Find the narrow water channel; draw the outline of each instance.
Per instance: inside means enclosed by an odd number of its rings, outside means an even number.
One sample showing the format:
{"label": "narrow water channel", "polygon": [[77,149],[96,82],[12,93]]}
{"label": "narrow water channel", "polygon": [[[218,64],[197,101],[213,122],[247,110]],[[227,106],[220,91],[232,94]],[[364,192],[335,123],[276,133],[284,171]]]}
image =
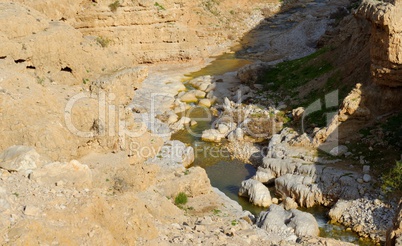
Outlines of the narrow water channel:
{"label": "narrow water channel", "polygon": [[[201,167],[205,169],[211,182],[211,185],[224,192],[227,196],[241,205],[243,209],[252,212],[255,216],[266,209],[255,206],[248,202],[248,199],[241,197],[237,195],[240,185],[242,181],[251,177],[255,174],[256,170],[253,166],[231,158],[229,153],[220,144],[203,142],[200,137],[203,130],[211,128],[211,123],[214,119],[210,122],[202,121],[190,128],[190,131],[186,129],[178,132],[172,136],[172,139],[181,141],[194,147],[196,157],[193,165]],[[332,238],[361,245],[375,245],[372,241],[360,239],[357,234],[346,230],[345,226],[329,224],[327,215],[328,209],[321,206],[307,209],[299,209],[313,214],[319,224],[321,237],[325,237]],[[219,57],[208,66],[196,72],[189,75],[189,78],[193,78],[206,75],[217,75],[236,70],[251,62],[243,59],[237,59],[234,53],[229,53]],[[191,118],[204,118],[209,114],[200,108],[194,110],[187,116]],[[275,193],[271,192],[272,196]]]}

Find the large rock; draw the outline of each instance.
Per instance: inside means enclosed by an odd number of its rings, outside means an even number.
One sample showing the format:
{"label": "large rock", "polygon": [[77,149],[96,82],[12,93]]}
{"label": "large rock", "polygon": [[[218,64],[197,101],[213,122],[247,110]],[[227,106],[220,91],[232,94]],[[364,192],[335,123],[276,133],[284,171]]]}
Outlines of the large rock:
{"label": "large rock", "polygon": [[300,237],[317,237],[319,234],[319,229],[318,224],[316,220],[312,214],[300,211],[296,209],[291,209],[292,217],[290,221],[287,225],[288,226],[294,229],[296,235]]}
{"label": "large rock", "polygon": [[163,145],[161,149],[155,157],[148,160],[147,159],[147,163],[157,164],[162,166],[175,168],[182,166],[187,167],[191,165],[194,161],[195,156],[193,147],[187,146],[182,142],[177,140],[173,140],[167,142]]}
{"label": "large rock", "polygon": [[92,173],[88,166],[81,163],[73,159],[71,162],[65,163],[56,162],[47,164],[40,168],[33,171],[30,175],[30,179],[34,180],[40,184],[47,185],[54,185],[62,183],[64,185],[72,187],[81,188],[88,188],[92,186]]}
{"label": "large rock", "polygon": [[317,204],[321,204],[323,199],[321,190],[318,185],[313,183],[313,180],[309,177],[298,175],[287,174],[280,177],[275,180],[275,186],[278,192],[283,198],[290,197],[296,201],[302,206],[311,207]]}
{"label": "large rock", "polygon": [[241,82],[247,85],[254,85],[259,79],[261,75],[268,67],[269,66],[263,63],[252,63],[254,64],[247,65],[238,70],[237,75]]}
{"label": "large rock", "polygon": [[269,233],[273,233],[282,236],[285,240],[290,241],[294,240],[298,237],[315,237],[319,235],[319,231],[318,224],[314,217],[308,213],[293,209],[287,212],[283,207],[273,204],[267,211],[261,212],[256,222],[257,226],[265,230]]}
{"label": "large rock", "polygon": [[0,168],[5,169],[11,171],[26,171],[36,169],[37,167],[43,165],[39,154],[35,150],[34,148],[26,146],[12,146],[4,151],[4,152],[0,154]]}
{"label": "large rock", "polygon": [[263,207],[269,207],[272,203],[271,196],[268,188],[260,182],[256,180],[251,179],[247,179],[249,180],[242,181],[241,186],[238,192],[239,196],[243,196],[249,198],[249,201],[255,205]]}
{"label": "large rock", "polygon": [[269,184],[274,182],[276,177],[274,173],[269,169],[261,167],[258,167],[257,170],[256,174],[252,177],[254,179],[265,184]]}

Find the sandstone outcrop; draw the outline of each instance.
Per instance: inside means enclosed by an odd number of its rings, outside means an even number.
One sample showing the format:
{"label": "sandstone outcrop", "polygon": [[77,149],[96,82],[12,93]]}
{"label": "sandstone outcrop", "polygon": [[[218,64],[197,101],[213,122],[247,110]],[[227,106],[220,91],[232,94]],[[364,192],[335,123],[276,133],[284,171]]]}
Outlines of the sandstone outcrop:
{"label": "sandstone outcrop", "polygon": [[386,1],[380,2],[372,0],[364,0],[357,11],[357,15],[368,20],[372,23],[370,42],[371,68],[372,76],[374,82],[380,85],[384,85],[390,87],[402,87],[402,50],[401,46],[402,32],[402,3],[400,0]]}
{"label": "sandstone outcrop", "polygon": [[273,14],[281,8],[277,2],[256,1],[251,2],[227,0],[219,2],[198,0],[190,2],[184,1],[145,1],[141,0],[131,1],[102,1],[90,2],[74,1],[67,3],[51,1],[44,4],[37,1],[30,1],[20,0],[19,2],[47,15],[53,20],[61,20],[75,28],[90,39],[97,41],[102,48],[110,48],[113,53],[124,53],[130,62],[139,63],[152,63],[166,61],[182,61],[206,57],[222,52],[217,46],[229,46],[242,34],[254,27],[264,18],[261,11],[256,11],[257,7],[261,9],[269,9]]}
{"label": "sandstone outcrop", "polygon": [[35,170],[30,174],[29,178],[37,182],[42,185],[47,185],[51,186],[55,185],[62,186],[71,186],[79,188],[88,188],[92,187],[92,173],[87,165],[82,164],[75,160],[66,163],[62,163],[58,162],[46,164],[40,168]]}

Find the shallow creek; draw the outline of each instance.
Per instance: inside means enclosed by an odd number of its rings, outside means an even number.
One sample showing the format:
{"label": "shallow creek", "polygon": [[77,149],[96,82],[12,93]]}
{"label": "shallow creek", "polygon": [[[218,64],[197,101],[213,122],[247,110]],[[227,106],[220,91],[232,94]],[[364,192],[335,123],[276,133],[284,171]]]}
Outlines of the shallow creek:
{"label": "shallow creek", "polygon": [[[255,206],[248,202],[248,199],[241,197],[237,195],[240,185],[242,181],[249,178],[255,174],[256,170],[252,165],[230,158],[230,155],[221,144],[202,142],[200,136],[203,130],[210,128],[214,118],[209,122],[200,122],[196,125],[190,128],[190,131],[186,129],[178,132],[172,136],[172,139],[181,141],[187,144],[192,145],[195,151],[196,157],[193,165],[201,167],[205,169],[211,182],[211,185],[219,189],[227,195],[231,199],[238,202],[244,209],[249,211],[256,215],[265,210],[264,208]],[[320,236],[325,237],[333,238],[348,242],[356,243],[360,245],[375,245],[370,241],[360,239],[356,234],[350,231],[346,231],[345,227],[328,223],[328,218],[327,216],[328,208],[317,206],[317,207],[306,209],[299,209],[311,213],[315,216],[320,228]],[[234,53],[228,53],[219,57],[208,66],[194,73],[187,75],[191,78],[206,75],[217,75],[233,71],[251,62],[246,60],[236,58]],[[193,110],[189,117],[192,118],[204,118],[208,113],[201,109]],[[271,195],[275,195],[273,186],[271,189]]]}

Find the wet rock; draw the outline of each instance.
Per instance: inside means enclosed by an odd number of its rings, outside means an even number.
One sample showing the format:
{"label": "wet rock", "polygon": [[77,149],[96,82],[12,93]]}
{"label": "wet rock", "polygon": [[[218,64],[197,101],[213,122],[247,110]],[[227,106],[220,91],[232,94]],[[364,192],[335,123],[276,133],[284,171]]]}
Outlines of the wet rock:
{"label": "wet rock", "polygon": [[257,180],[249,179],[248,180],[242,181],[241,186],[239,192],[239,196],[243,196],[249,198],[250,202],[258,206],[267,207],[271,205],[272,203],[271,196],[269,191],[267,187]]}

